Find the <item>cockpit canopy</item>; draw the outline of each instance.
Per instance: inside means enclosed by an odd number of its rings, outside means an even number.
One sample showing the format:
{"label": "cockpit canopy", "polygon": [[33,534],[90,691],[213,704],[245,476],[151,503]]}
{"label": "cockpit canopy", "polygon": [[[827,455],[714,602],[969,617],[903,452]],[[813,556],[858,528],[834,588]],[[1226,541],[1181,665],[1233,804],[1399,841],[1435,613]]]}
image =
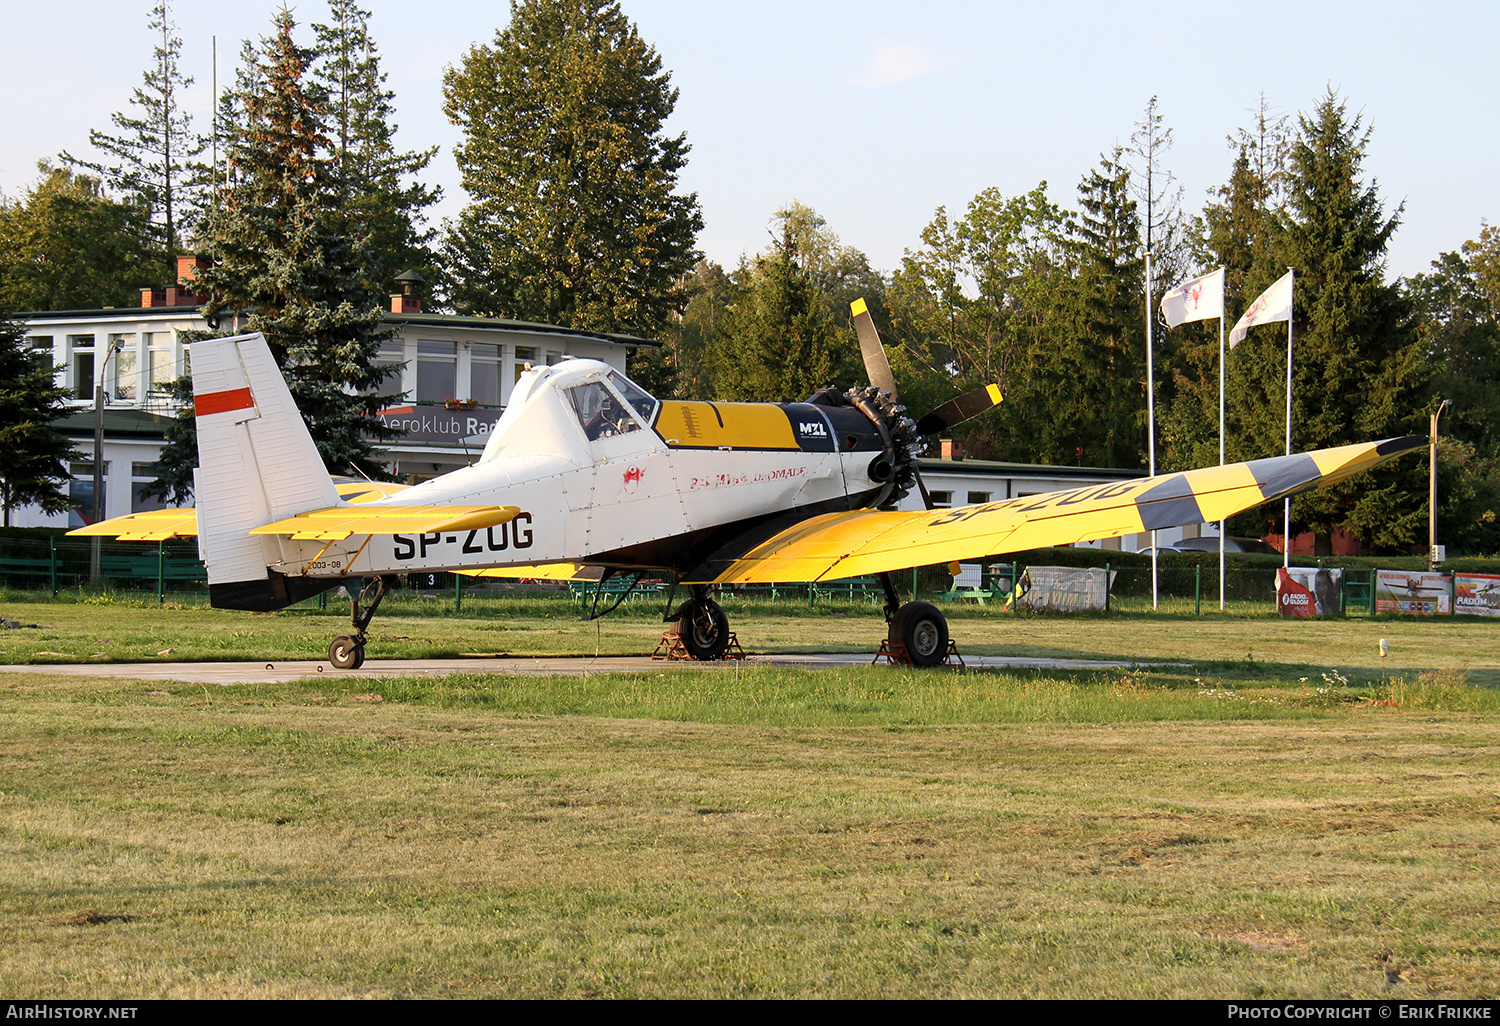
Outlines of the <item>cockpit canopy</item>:
{"label": "cockpit canopy", "polygon": [[534,368],[521,376],[507,408],[493,430],[480,462],[486,462],[501,454],[537,453],[555,455],[581,462],[590,462],[589,443],[650,428],[660,402],[617,370],[601,361],[576,359],[547,367]]}

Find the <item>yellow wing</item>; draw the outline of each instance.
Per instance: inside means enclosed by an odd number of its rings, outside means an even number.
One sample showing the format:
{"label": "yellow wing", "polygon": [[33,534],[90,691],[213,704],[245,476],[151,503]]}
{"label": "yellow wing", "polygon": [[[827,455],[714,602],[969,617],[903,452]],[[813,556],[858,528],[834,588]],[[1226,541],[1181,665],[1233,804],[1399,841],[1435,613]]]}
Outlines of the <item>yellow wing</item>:
{"label": "yellow wing", "polygon": [[954,509],[909,512],[868,510],[827,514],[793,526],[742,553],[711,560],[684,578],[687,583],[758,583],[836,579],[1136,533],[1191,523],[1214,522],[1262,503],[1337,481],[1429,443],[1425,436],[1405,437],[1131,481],[1085,487]]}
{"label": "yellow wing", "polygon": [[[179,537],[195,537],[198,533],[196,509],[190,507],[147,511],[104,520],[96,524],[70,531],[69,535],[115,537],[123,541],[159,541]],[[344,478],[334,478],[336,491],[341,498],[351,503],[362,504],[392,495],[411,487],[406,485]]]}

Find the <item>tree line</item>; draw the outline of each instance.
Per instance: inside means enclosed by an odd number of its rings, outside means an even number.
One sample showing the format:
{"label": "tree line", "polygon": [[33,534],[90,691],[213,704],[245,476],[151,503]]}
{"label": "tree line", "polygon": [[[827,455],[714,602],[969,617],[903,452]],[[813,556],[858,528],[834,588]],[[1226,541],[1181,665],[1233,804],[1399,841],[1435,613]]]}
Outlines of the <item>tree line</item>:
{"label": "tree line", "polygon": [[[678,97],[667,70],[616,1],[513,0],[509,24],[464,54],[444,77],[445,113],[464,133],[456,152],[469,205],[439,231],[426,218],[439,193],[421,182],[435,151],[404,151],[395,143],[394,105],[365,13],[351,0],[334,0],[306,46],[288,10],[277,13],[267,38],[244,47],[234,83],[219,98],[209,131],[198,135],[180,105],[186,79],[167,0],[157,0],[149,22],[160,41],[127,110],[90,136],[91,157],[62,154],[21,197],[0,201],[0,308],[15,310],[126,305],[142,285],[172,281],[179,252],[210,257],[200,283],[221,326],[266,332],[331,471],[379,471],[374,410],[389,400],[375,358],[385,331],[379,314],[397,272],[417,269],[438,309],[642,336],[663,343],[634,355],[630,373],[661,396],[785,400],[861,379],[848,302],[865,297],[887,342],[903,399],[919,414],[962,391],[997,381],[1006,402],[959,431],[971,454],[996,460],[1144,468],[1148,461],[1145,276],[1154,296],[1195,273],[1223,265],[1231,319],[1290,267],[1296,270],[1293,445],[1300,450],[1423,431],[1440,398],[1454,398],[1443,441],[1443,536],[1454,549],[1494,551],[1500,496],[1500,393],[1495,389],[1500,233],[1487,225],[1422,275],[1387,283],[1384,255],[1403,211],[1387,209],[1363,166],[1370,129],[1332,92],[1295,118],[1261,103],[1230,143],[1226,181],[1192,217],[1168,168],[1172,134],[1152,97],[1127,144],[1106,150],[1061,205],[1044,182],[1017,196],[986,188],[955,212],[940,206],[895,270],[877,270],[815,211],[793,200],[770,216],[768,246],[727,269],[696,253],[703,217],[696,197],[677,188],[690,145],[664,128]],[[1218,334],[1209,321],[1169,328],[1152,309],[1158,468],[1209,466],[1218,459]],[[1294,524],[1326,533],[1340,527],[1376,549],[1399,550],[1423,540],[1427,489],[1406,466],[1295,500]],[[1284,442],[1285,332],[1263,326],[1228,355],[1228,460],[1279,454]],[[190,420],[183,421],[159,464],[161,495],[185,497],[196,456]],[[1231,530],[1261,534],[1273,510],[1245,515]]]}

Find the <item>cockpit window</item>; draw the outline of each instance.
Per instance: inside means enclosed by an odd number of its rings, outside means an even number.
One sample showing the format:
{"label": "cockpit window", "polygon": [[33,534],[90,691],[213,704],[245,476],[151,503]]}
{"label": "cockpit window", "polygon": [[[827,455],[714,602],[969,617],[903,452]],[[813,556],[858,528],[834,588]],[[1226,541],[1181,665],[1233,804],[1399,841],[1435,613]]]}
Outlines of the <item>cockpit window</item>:
{"label": "cockpit window", "polygon": [[631,405],[644,423],[651,424],[657,404],[657,400],[627,378],[616,372],[611,371],[607,376],[610,382]]}
{"label": "cockpit window", "polygon": [[567,389],[568,393],[584,432],[590,441],[638,430],[640,426],[616,396],[598,381]]}

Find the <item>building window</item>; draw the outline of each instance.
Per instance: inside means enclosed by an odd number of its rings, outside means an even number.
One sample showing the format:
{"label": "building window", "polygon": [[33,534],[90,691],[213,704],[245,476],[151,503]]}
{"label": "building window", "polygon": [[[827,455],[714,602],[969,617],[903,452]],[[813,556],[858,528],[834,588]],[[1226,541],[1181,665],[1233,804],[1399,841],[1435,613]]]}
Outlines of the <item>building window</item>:
{"label": "building window", "polygon": [[967,500],[968,504],[981,504],[990,502],[991,493],[987,491],[969,491],[967,494]]}
{"label": "building window", "polygon": [[419,341],[417,345],[417,367],[416,400],[420,402],[442,402],[456,397],[457,377],[457,361],[456,342]]}
{"label": "building window", "polygon": [[71,352],[71,369],[73,377],[73,388],[75,395],[79,400],[92,401],[94,397],[95,376],[94,335],[72,335],[68,337]]}
{"label": "building window", "polygon": [[501,401],[501,363],[503,352],[501,345],[490,343],[473,343],[470,349],[470,385],[468,397],[484,405],[498,406]]}
{"label": "building window", "polygon": [[157,509],[170,508],[170,504],[163,500],[154,496],[149,498],[142,494],[143,489],[155,482],[154,463],[133,461],[131,465],[131,513],[138,513]]}
{"label": "building window", "polygon": [[929,494],[934,508],[948,508],[952,506],[953,493],[950,491],[931,491]]}
{"label": "building window", "polygon": [[137,396],[137,353],[134,333],[111,333],[109,337],[109,346],[115,350],[110,360],[110,370],[112,377],[112,398],[119,400],[134,400]]}
{"label": "building window", "polygon": [[537,350],[533,347],[516,346],[515,351],[515,358],[514,380],[518,381],[521,376],[534,365],[537,359]]}
{"label": "building window", "polygon": [[53,365],[53,336],[30,336],[29,341],[32,359],[41,368],[51,369]]}
{"label": "building window", "polygon": [[398,398],[405,398],[403,371],[405,363],[405,343],[401,338],[383,340],[374,362],[377,367],[390,367],[394,369],[365,390],[366,394],[396,393]]}
{"label": "building window", "polygon": [[170,333],[151,333],[147,338],[148,388],[151,393],[166,393],[170,384],[176,379],[174,353]]}

